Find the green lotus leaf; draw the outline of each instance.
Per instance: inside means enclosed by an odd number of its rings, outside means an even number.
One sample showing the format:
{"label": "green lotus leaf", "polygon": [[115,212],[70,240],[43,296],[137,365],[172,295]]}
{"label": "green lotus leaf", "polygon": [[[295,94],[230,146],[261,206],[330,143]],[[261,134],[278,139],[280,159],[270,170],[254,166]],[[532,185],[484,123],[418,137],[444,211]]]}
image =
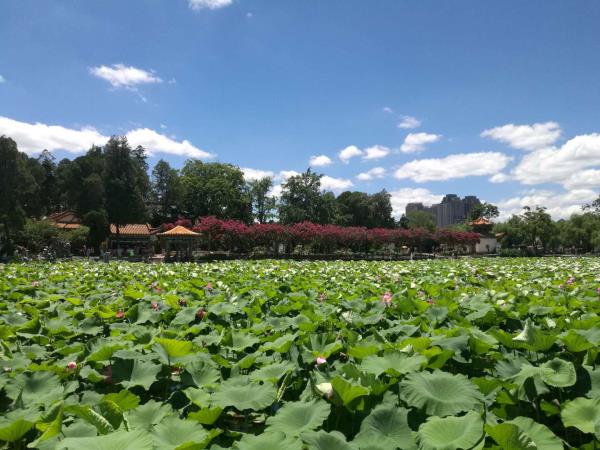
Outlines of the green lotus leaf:
{"label": "green lotus leaf", "polygon": [[542,380],[548,385],[556,387],[566,387],[573,386],[576,382],[577,377],[575,368],[573,363],[557,358],[555,358],[541,365],[542,370],[541,375]]}
{"label": "green lotus leaf", "polygon": [[315,432],[306,432],[302,434],[302,439],[308,447],[308,450],[355,450],[351,445],[347,443],[345,436],[341,433],[337,431],[333,431],[329,433],[322,430]]}
{"label": "green lotus leaf", "polygon": [[241,440],[236,443],[234,448],[241,450],[302,450],[302,444],[300,440],[288,438],[283,432],[266,432],[259,435],[244,435]]}
{"label": "green lotus leaf", "polygon": [[283,376],[287,373],[293,370],[295,366],[289,362],[282,362],[278,363],[270,364],[250,373],[250,379],[254,381],[265,381],[276,382]]}
{"label": "green lotus leaf", "polygon": [[399,448],[407,450],[415,448],[415,440],[407,419],[408,414],[408,410],[390,405],[390,406],[379,405],[363,420],[359,431],[352,443],[362,449],[374,444],[387,449],[392,449]]}
{"label": "green lotus leaf", "polygon": [[127,411],[136,408],[139,404],[140,398],[136,395],[126,390],[122,390],[118,393],[114,393],[108,394],[103,397],[103,401],[108,401],[113,402],[123,411]]}
{"label": "green lotus leaf", "polygon": [[162,350],[168,357],[170,359],[183,357],[191,353],[193,348],[193,343],[190,341],[183,341],[174,339],[162,338],[156,338],[155,340],[156,344],[155,347],[158,351]]}
{"label": "green lotus leaf", "polygon": [[194,412],[188,413],[188,419],[194,420],[204,425],[211,425],[215,423],[222,413],[223,409],[219,407],[206,407]]}
{"label": "green lotus leaf", "polygon": [[261,340],[247,332],[235,331],[228,337],[228,341],[225,345],[235,351],[242,351],[249,347],[253,346]]}
{"label": "green lotus leaf", "polygon": [[58,443],[57,450],[63,449],[74,450],[146,450],[153,447],[153,443],[150,435],[146,432],[142,430],[130,431],[132,432],[121,431],[115,432],[105,436],[89,437],[72,437],[66,438]]}
{"label": "green lotus leaf", "polygon": [[417,355],[409,356],[404,353],[398,352],[392,352],[380,357],[375,355],[367,356],[362,362],[360,367],[364,371],[378,376],[384,372],[396,376],[401,374],[405,374],[419,370],[428,361],[423,355]]}
{"label": "green lotus leaf", "polygon": [[220,372],[215,368],[213,362],[212,364],[207,361],[201,360],[195,360],[185,366],[186,371],[190,376],[194,384],[199,387],[216,384],[220,379]]}
{"label": "green lotus leaf", "polygon": [[574,427],[585,433],[594,433],[597,424],[600,423],[600,398],[591,399],[580,397],[566,403],[561,411],[561,417],[565,427]]}
{"label": "green lotus leaf", "polygon": [[20,374],[5,387],[9,398],[16,400],[20,397],[21,401],[26,405],[49,404],[63,398],[64,389],[61,384],[58,376],[50,372],[41,371],[37,371],[30,374]]}
{"label": "green lotus leaf", "polygon": [[119,383],[125,387],[128,388],[135,386],[140,386],[147,390],[156,380],[156,378],[161,369],[161,365],[148,361],[144,361],[137,359],[117,359],[112,366],[112,379],[115,383]]}
{"label": "green lotus leaf", "polygon": [[535,448],[547,450],[563,450],[564,447],[560,439],[547,427],[532,420],[531,418],[520,416],[504,423],[516,425],[525,436],[534,443]]}
{"label": "green lotus leaf", "polygon": [[166,417],[173,413],[173,411],[169,404],[163,404],[155,401],[155,400],[151,400],[146,403],[137,407],[127,412],[126,416],[130,429],[139,429],[150,430],[153,426],[158,424]]}
{"label": "green lotus leaf", "polygon": [[370,391],[369,389],[361,385],[352,383],[339,376],[336,376],[331,380],[331,384],[334,392],[339,396],[343,403],[347,407],[356,399],[363,396],[369,395]]}
{"label": "green lotus leaf", "polygon": [[488,425],[485,428],[489,436],[491,436],[502,449],[519,450],[529,450],[539,448],[516,424],[505,422],[494,426]]}
{"label": "green lotus leaf", "polygon": [[209,443],[211,436],[201,425],[193,421],[177,419],[177,417],[169,416],[162,420],[159,424],[155,426],[151,434],[154,445],[153,449],[160,450],[171,450],[177,448],[191,446],[189,447],[204,448],[197,444]]}
{"label": "green lotus leaf", "polygon": [[218,390],[212,395],[212,402],[217,406],[224,408],[232,406],[241,411],[248,409],[259,411],[269,406],[275,401],[277,392],[276,388],[271,383],[259,384],[250,382],[247,377],[237,377],[227,380],[220,384]]}
{"label": "green lotus leaf", "polygon": [[24,419],[20,418],[15,420],[5,419],[0,422],[0,441],[3,441],[11,443],[15,442],[19,440],[33,427],[34,423]]}
{"label": "green lotus leaf", "polygon": [[330,414],[331,405],[323,401],[320,400],[311,402],[291,402],[285,403],[275,416],[269,417],[266,422],[267,426],[267,431],[280,431],[286,434],[286,436],[297,436],[306,431],[311,431],[321,426]]}
{"label": "green lotus leaf", "polygon": [[483,439],[484,434],[483,429],[483,421],[478,413],[472,411],[461,417],[454,416],[442,417],[431,417],[419,427],[418,434],[419,450],[447,450],[470,449]]}
{"label": "green lotus leaf", "polygon": [[483,400],[483,396],[471,382],[463,375],[455,375],[437,370],[433,372],[420,372],[409,374],[400,386],[400,396],[408,405],[418,408],[424,408],[427,414],[441,416],[452,415],[460,412],[474,410]]}

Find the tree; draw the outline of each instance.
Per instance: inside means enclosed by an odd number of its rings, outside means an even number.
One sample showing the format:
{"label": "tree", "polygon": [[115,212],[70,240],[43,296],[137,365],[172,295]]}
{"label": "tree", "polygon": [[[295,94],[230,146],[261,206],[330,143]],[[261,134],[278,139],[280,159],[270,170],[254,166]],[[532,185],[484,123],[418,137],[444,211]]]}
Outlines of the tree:
{"label": "tree", "polygon": [[393,210],[391,203],[391,196],[385,189],[377,193],[370,195],[368,200],[369,206],[368,226],[374,228],[393,228],[395,224],[392,214]]}
{"label": "tree", "polygon": [[340,194],[336,200],[338,211],[337,224],[343,226],[358,226],[367,227],[369,224],[370,206],[370,199],[367,193],[355,191],[345,191]]}
{"label": "tree", "polygon": [[237,166],[221,163],[204,163],[198,160],[188,160],[181,171],[181,183],[183,195],[183,208],[189,217],[196,219],[205,216],[214,216],[220,219],[235,219],[247,223],[251,222],[251,205],[250,196],[245,182],[243,173]]}
{"label": "tree", "polygon": [[137,157],[132,151],[125,137],[118,137],[112,136],[104,148],[105,161],[104,172],[104,183],[106,210],[109,222],[115,225],[117,238],[117,248],[119,248],[120,240],[120,227],[126,224],[143,220],[145,211],[144,198],[142,192],[143,186],[141,182]]}
{"label": "tree", "polygon": [[39,182],[40,189],[39,191],[40,199],[45,214],[49,214],[58,211],[59,207],[59,189],[57,176],[56,172],[57,168],[55,161],[55,157],[47,150],[43,150],[37,159],[42,171],[42,178]]}
{"label": "tree", "polygon": [[269,192],[271,191],[273,184],[272,177],[264,177],[260,179],[253,180],[248,183],[248,189],[251,201],[254,221],[261,223],[265,223],[273,218],[276,205],[276,200],[273,196],[269,196]]}
{"label": "tree", "polygon": [[170,221],[178,215],[181,193],[181,185],[178,171],[170,166],[169,163],[161,159],[154,167],[152,174],[152,211],[153,223],[156,225]]}
{"label": "tree", "polygon": [[436,227],[435,220],[434,216],[430,213],[423,211],[412,211],[405,215],[408,220],[408,227],[411,229],[419,228],[431,231],[434,231]]}
{"label": "tree", "polygon": [[408,229],[409,227],[409,221],[406,215],[404,214],[403,213],[397,223],[397,227],[403,229]]}
{"label": "tree", "polygon": [[282,191],[279,208],[279,214],[280,222],[284,224],[292,224],[307,221],[320,222],[322,212],[321,175],[315,173],[309,168],[306,172],[290,177],[282,186]]}
{"label": "tree", "polygon": [[600,194],[597,199],[595,199],[592,203],[584,205],[582,208],[585,212],[586,211],[590,212],[595,215],[600,216]]}
{"label": "tree", "polygon": [[13,249],[12,242],[12,238],[14,233],[22,229],[25,222],[25,212],[22,206],[22,194],[25,183],[29,182],[24,161],[18,150],[16,142],[10,138],[4,136],[0,136],[0,224],[2,227],[4,244],[0,247],[0,254],[12,254]]}
{"label": "tree", "polygon": [[537,251],[537,245],[540,244],[544,250],[554,231],[554,224],[550,215],[546,211],[545,207],[536,206],[535,209],[525,206],[524,211],[521,216],[523,222],[524,232],[526,236],[527,243],[533,247],[534,251]]}
{"label": "tree", "polygon": [[491,220],[499,216],[499,212],[498,207],[489,203],[485,202],[481,203],[475,205],[471,211],[468,218],[472,221],[482,218],[489,220]]}

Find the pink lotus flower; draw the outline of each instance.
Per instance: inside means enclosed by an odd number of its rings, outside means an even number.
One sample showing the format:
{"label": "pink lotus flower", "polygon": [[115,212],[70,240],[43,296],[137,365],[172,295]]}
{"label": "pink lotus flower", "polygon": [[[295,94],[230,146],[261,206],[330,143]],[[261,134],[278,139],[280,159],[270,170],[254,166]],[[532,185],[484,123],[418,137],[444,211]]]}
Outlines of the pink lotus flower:
{"label": "pink lotus flower", "polygon": [[116,313],[116,317],[119,318],[119,319],[124,317],[124,312],[122,310],[118,310]]}
{"label": "pink lotus flower", "polygon": [[383,294],[381,298],[381,302],[387,307],[391,305],[392,301],[393,294],[389,292],[387,292]]}
{"label": "pink lotus flower", "polygon": [[420,298],[421,297],[425,296],[425,292],[421,290],[417,292],[417,294]]}
{"label": "pink lotus flower", "polygon": [[39,281],[32,281],[31,285],[34,287],[40,286],[39,285]]}
{"label": "pink lotus flower", "polygon": [[435,300],[431,298],[429,298],[428,300],[427,298],[427,303],[431,305],[435,304]]}
{"label": "pink lotus flower", "polygon": [[319,365],[323,364],[327,362],[326,358],[322,356],[320,356],[316,358],[316,364]]}
{"label": "pink lotus flower", "polygon": [[213,288],[212,283],[210,282],[208,282],[205,287],[206,290],[212,290]]}
{"label": "pink lotus flower", "polygon": [[600,295],[600,287],[598,287],[597,290],[598,295]]}
{"label": "pink lotus flower", "polygon": [[196,316],[199,320],[203,320],[203,319],[206,315],[206,311],[203,309],[201,309],[197,311]]}
{"label": "pink lotus flower", "polygon": [[154,302],[151,302],[151,308],[156,311],[160,308],[159,307],[158,303]]}
{"label": "pink lotus flower", "polygon": [[557,287],[562,290],[563,288],[564,290],[564,285],[562,284],[561,284]]}
{"label": "pink lotus flower", "polygon": [[77,363],[75,361],[71,361],[69,362],[68,362],[66,367],[68,371],[69,370],[75,370],[77,367]]}
{"label": "pink lotus flower", "polygon": [[326,299],[326,297],[325,293],[320,293],[319,297],[319,301],[322,302]]}
{"label": "pink lotus flower", "polygon": [[187,301],[185,299],[181,298],[178,301],[179,305],[181,306],[185,306],[187,305]]}
{"label": "pink lotus flower", "polygon": [[570,276],[567,281],[567,284],[571,285],[572,284],[575,282],[575,278],[571,276]]}

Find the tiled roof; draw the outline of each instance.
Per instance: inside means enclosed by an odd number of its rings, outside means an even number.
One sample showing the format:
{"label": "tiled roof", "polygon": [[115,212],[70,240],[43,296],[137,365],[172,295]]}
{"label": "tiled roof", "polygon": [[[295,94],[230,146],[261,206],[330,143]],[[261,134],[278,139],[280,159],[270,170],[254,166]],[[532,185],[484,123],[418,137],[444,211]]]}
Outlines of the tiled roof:
{"label": "tiled roof", "polygon": [[66,211],[54,213],[46,217],[46,219],[54,223],[55,226],[61,229],[71,230],[79,228],[81,225],[81,221],[74,211],[66,210]]}
{"label": "tiled roof", "polygon": [[470,225],[491,225],[492,223],[488,220],[482,217],[479,218],[474,221],[470,223],[472,224]]}
{"label": "tiled roof", "polygon": [[[119,234],[122,236],[149,236],[154,233],[148,224],[127,224],[119,226]],[[110,231],[112,235],[116,235],[117,230],[115,225],[111,223],[110,227]]]}
{"label": "tiled roof", "polygon": [[167,231],[162,233],[158,233],[158,236],[163,236],[167,237],[172,236],[189,236],[191,237],[200,236],[200,234],[192,231],[182,226],[179,225]]}

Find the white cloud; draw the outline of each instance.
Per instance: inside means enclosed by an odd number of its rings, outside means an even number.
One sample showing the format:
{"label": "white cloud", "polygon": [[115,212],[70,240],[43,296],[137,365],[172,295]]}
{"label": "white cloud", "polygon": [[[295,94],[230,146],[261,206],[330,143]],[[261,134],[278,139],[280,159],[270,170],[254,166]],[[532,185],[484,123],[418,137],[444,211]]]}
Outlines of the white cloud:
{"label": "white cloud", "polygon": [[281,170],[275,177],[275,179],[284,181],[293,176],[301,175],[300,174],[300,173],[296,171],[292,170]]}
{"label": "white cloud", "polygon": [[338,153],[338,157],[342,162],[347,164],[351,158],[359,156],[360,156],[364,153],[359,148],[354,145],[350,145],[345,148]]}
{"label": "white cloud", "polygon": [[391,151],[390,149],[384,146],[379,145],[375,145],[365,149],[362,159],[365,160],[374,160],[382,158],[388,156]]}
{"label": "white cloud", "polygon": [[6,81],[4,77],[1,75],[0,76],[0,83],[4,83]]}
{"label": "white cloud", "polygon": [[488,180],[492,183],[503,183],[509,180],[510,180],[510,176],[504,173],[496,173],[498,174],[495,174]]}
{"label": "white cloud", "polygon": [[401,120],[397,125],[398,128],[405,129],[413,129],[418,127],[422,124],[421,123],[417,118],[410,116],[402,116]]}
{"label": "white cloud", "polygon": [[574,176],[582,170],[600,167],[600,134],[589,134],[574,137],[558,148],[545,148],[526,154],[513,171],[514,178],[525,184],[535,184],[551,182],[562,183]]}
{"label": "white cloud", "polygon": [[333,161],[328,156],[324,155],[318,155],[316,156],[312,156],[309,161],[309,165],[314,167],[318,167],[327,166],[333,163]]}
{"label": "white cloud", "polygon": [[276,184],[278,185],[274,185],[268,193],[269,196],[278,198],[281,196],[282,190],[282,184]]}
{"label": "white cloud", "polygon": [[575,173],[570,176],[563,184],[565,188],[570,189],[600,188],[600,170],[596,169],[590,169]]}
{"label": "white cloud", "polygon": [[249,168],[240,168],[244,174],[244,180],[249,181],[258,180],[267,177],[274,178],[274,173],[271,171]]}
{"label": "white cloud", "polygon": [[406,204],[413,202],[420,202],[425,205],[429,205],[440,202],[444,196],[435,194],[424,188],[403,188],[398,190],[390,192],[393,211],[394,215],[398,217],[405,213]]}
{"label": "white cloud", "polygon": [[196,147],[186,140],[181,141],[177,141],[148,128],[140,128],[128,132],[126,136],[131,146],[134,147],[140,145],[144,147],[150,155],[157,153],[163,153],[202,159],[212,159],[215,155],[200,149]]}
{"label": "white cloud", "polygon": [[151,72],[131,66],[126,66],[122,64],[116,64],[111,67],[103,65],[102,66],[90,68],[90,72],[95,76],[109,82],[114,88],[125,88],[135,90],[138,85],[160,83],[164,81]]}
{"label": "white cloud", "polygon": [[77,130],[63,127],[58,125],[48,125],[40,123],[30,123],[17,121],[9,118],[0,116],[0,135],[5,135],[14,139],[17,143],[20,150],[28,154],[40,152],[45,149],[51,151],[60,149],[72,153],[81,153],[86,151],[94,145],[103,145],[109,138],[101,134],[94,127],[85,127]]}
{"label": "white cloud", "polygon": [[326,190],[330,190],[337,191],[343,190],[353,186],[352,181],[348,179],[336,178],[325,175],[321,179],[321,185],[322,189]]}
{"label": "white cloud", "polygon": [[385,175],[385,168],[381,167],[375,167],[366,172],[361,173],[356,176],[356,178],[362,181],[368,181],[372,180],[376,178],[383,178]]}
{"label": "white cloud", "polygon": [[420,132],[422,133],[411,133],[406,136],[404,142],[400,148],[400,151],[404,153],[415,153],[423,151],[425,149],[425,145],[439,141],[441,137],[440,135],[426,133]]}
{"label": "white cloud", "polygon": [[[27,123],[0,116],[0,133],[12,137],[17,143],[20,150],[29,154],[37,153],[45,149],[50,151],[61,150],[76,154],[85,152],[95,145],[104,145],[109,137],[102,134],[92,127],[84,127],[80,129],[72,129],[57,125],[48,125],[41,123]],[[138,128],[125,133],[132,148],[139,145],[145,147],[149,154],[162,153],[205,159],[215,156],[196,147],[186,140],[178,141],[147,128]]]}
{"label": "white cloud", "polygon": [[520,125],[510,124],[485,130],[481,133],[481,137],[487,137],[507,144],[514,148],[531,151],[546,147],[555,143],[561,135],[561,129],[558,123],[554,122],[548,122],[544,123],[536,123],[532,125]]}
{"label": "white cloud", "polygon": [[225,7],[233,4],[233,0],[189,0],[189,7],[194,10],[205,9],[209,9],[213,10]]}
{"label": "white cloud", "polygon": [[388,114],[392,114],[394,112],[392,108],[388,106],[384,106],[382,109],[383,112]]}
{"label": "white cloud", "polygon": [[543,206],[547,207],[547,212],[555,219],[567,218],[573,214],[582,212],[581,208],[583,204],[589,203],[598,197],[598,193],[590,189],[575,189],[570,191],[558,192],[547,190],[541,190],[533,189],[524,193],[520,196],[502,200],[496,204],[498,205],[500,212],[499,220],[505,220],[509,218],[514,214],[521,214],[525,205],[533,208],[536,206]]}
{"label": "white cloud", "polygon": [[509,162],[510,158],[502,153],[494,152],[478,152],[480,153],[456,154],[450,155],[443,158],[414,160],[404,164],[395,172],[394,176],[398,179],[411,179],[416,182],[439,181],[472,176],[492,175],[501,171]]}

